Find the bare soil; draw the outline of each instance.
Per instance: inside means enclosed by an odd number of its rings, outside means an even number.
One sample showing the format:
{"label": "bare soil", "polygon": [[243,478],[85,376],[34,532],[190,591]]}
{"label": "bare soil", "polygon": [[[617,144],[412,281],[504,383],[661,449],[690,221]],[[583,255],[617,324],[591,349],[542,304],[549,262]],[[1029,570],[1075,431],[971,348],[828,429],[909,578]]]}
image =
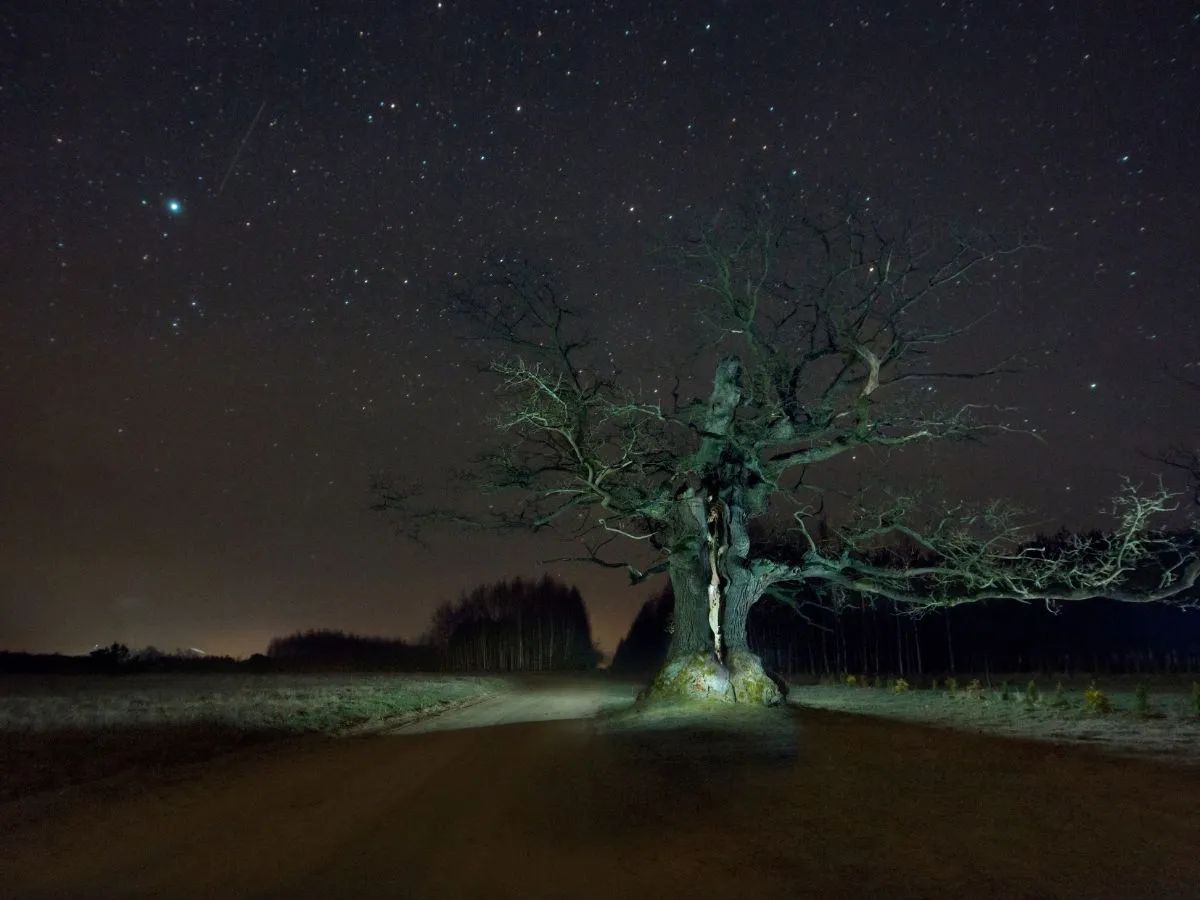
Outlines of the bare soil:
{"label": "bare soil", "polygon": [[[470,728],[469,716],[504,719],[502,697],[446,716],[446,729],[345,739],[316,738],[273,745],[204,764],[185,780],[101,802],[90,795],[33,818],[17,804],[0,805],[0,877],[6,897],[589,897],[1006,896],[1073,897],[1195,896],[1200,873],[1200,772],[1193,768],[1110,756],[1093,751],[804,708],[649,718],[549,721]],[[572,702],[546,684],[523,692],[523,708],[572,713]],[[608,704],[603,684],[573,686],[580,715]]]}

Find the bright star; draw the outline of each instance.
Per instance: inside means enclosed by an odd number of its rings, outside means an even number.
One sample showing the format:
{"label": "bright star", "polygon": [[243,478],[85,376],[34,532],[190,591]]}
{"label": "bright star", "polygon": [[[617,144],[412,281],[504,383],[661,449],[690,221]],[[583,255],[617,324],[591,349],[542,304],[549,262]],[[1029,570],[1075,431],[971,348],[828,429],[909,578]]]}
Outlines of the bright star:
{"label": "bright star", "polygon": [[183,210],[183,203],[177,199],[172,198],[165,201],[165,207],[168,213],[172,215],[180,215]]}

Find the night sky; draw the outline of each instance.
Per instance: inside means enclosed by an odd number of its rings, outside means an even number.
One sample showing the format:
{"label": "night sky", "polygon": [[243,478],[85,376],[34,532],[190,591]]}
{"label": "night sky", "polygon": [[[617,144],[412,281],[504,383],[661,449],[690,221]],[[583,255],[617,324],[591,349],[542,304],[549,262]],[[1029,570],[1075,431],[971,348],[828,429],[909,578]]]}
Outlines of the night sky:
{"label": "night sky", "polygon": [[[484,439],[492,387],[473,372],[440,288],[491,249],[511,248],[554,261],[612,357],[648,390],[672,372],[647,363],[688,341],[687,286],[654,268],[645,250],[679,219],[771,182],[852,186],[894,206],[1037,234],[1046,248],[1014,259],[988,289],[1001,308],[953,354],[985,365],[1018,351],[1023,373],[971,389],[1044,437],[908,452],[897,474],[933,473],[957,496],[1011,495],[1052,527],[1089,525],[1123,473],[1144,478],[1155,469],[1142,455],[1196,438],[1199,395],[1169,374],[1200,376],[1200,220],[1200,17],[1191,3],[990,3],[607,3],[405,2],[358,4],[12,3],[0,15],[0,512],[0,648],[78,652],[112,640],[249,655],[275,635],[313,626],[416,637],[434,604],[484,580],[543,571],[537,561],[568,551],[550,538],[404,544],[369,507],[371,474],[387,469],[435,487]],[[628,588],[618,574],[555,564],[550,571],[582,586],[600,643],[610,651],[651,587]]]}

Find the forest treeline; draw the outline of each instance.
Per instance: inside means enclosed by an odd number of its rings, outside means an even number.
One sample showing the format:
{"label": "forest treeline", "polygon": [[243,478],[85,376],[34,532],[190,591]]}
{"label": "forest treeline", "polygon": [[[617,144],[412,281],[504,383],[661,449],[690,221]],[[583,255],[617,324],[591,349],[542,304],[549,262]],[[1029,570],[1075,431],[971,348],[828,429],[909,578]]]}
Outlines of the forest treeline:
{"label": "forest treeline", "polygon": [[[1041,603],[993,602],[938,609],[918,618],[902,614],[888,602],[850,596],[835,610],[801,594],[799,607],[768,599],[752,608],[747,627],[750,644],[769,669],[788,677],[856,673],[912,675],[966,672],[1200,672],[1200,613],[1161,604],[1129,604],[1100,599],[1064,605],[1054,613]],[[0,672],[65,673],[183,671],[281,671],[337,669],[468,672],[578,671],[594,668],[599,659],[583,599],[577,589],[548,577],[537,580],[515,578],[477,587],[436,608],[426,635],[415,641],[356,635],[334,630],[305,631],[272,640],[265,652],[245,660],[197,655],[187,650],[168,654],[151,647],[133,651],[119,643],[97,648],[85,656],[0,652]],[[663,663],[669,641],[673,600],[669,585],[644,603],[615,652],[611,669],[622,674],[647,674]]]}
{"label": "forest treeline", "polygon": [[397,639],[351,634],[339,630],[319,629],[300,632],[272,639],[261,664],[272,669],[288,670],[318,668],[413,671],[430,671],[437,668],[435,651],[426,641],[410,642]]}
{"label": "forest treeline", "polygon": [[162,652],[151,646],[137,651],[119,643],[98,647],[86,656],[0,652],[0,673],[65,674],[162,672],[363,670],[473,672],[581,671],[595,668],[600,656],[594,645],[586,607],[578,589],[549,577],[533,580],[518,577],[477,587],[453,601],[443,602],[434,612],[427,635],[416,641],[350,634],[336,630],[309,630],[271,640],[264,654],[256,654],[245,660],[199,655],[192,651]]}
{"label": "forest treeline", "polygon": [[516,579],[478,587],[452,603],[444,603],[433,614],[429,641],[437,651],[441,667],[451,671],[539,671],[592,669],[598,663],[599,655],[593,643],[589,618],[581,595],[575,587],[568,587],[549,577],[536,581]]}
{"label": "forest treeline", "polygon": [[[851,597],[837,611],[815,605],[797,607],[775,600],[764,600],[752,608],[747,627],[749,643],[768,669],[787,677],[866,673],[906,676],[953,673],[1017,672],[1160,673],[1200,671],[1200,613],[1162,604],[1132,604],[1100,599],[1065,605],[1053,613],[1042,603],[991,602],[940,609],[917,618],[899,613],[891,603]],[[644,603],[613,656],[612,671],[632,675],[647,675],[664,662],[669,641],[673,600],[669,585]]]}
{"label": "forest treeline", "polygon": [[113,643],[93,649],[86,655],[47,654],[7,651],[0,651],[0,674],[125,674],[163,672],[188,672],[201,673],[242,671],[260,664],[267,659],[258,653],[249,660],[241,660],[228,656],[205,655],[184,649],[166,652],[152,646],[132,650],[124,644]]}
{"label": "forest treeline", "polygon": [[600,656],[594,647],[587,610],[578,590],[547,576],[537,581],[517,578],[477,587],[454,601],[443,602],[434,612],[428,634],[418,642],[358,636],[336,631],[308,631],[272,640],[265,655],[274,664],[352,668],[382,668],[417,671],[494,672],[576,671],[594,668]]}
{"label": "forest treeline", "polygon": [[[1200,611],[1190,610],[1177,598],[1170,603],[1131,603],[1102,598],[1056,604],[1002,600],[937,607],[919,616],[908,615],[888,600],[849,593],[833,608],[814,594],[797,596],[798,605],[775,601],[759,603],[748,623],[748,639],[769,667],[783,674],[873,673],[906,676],[930,673],[1045,672],[1127,673],[1200,671]],[[1021,547],[1054,557],[1079,542],[1098,541],[1099,533],[1078,534],[1063,530],[1055,534],[1038,536]],[[910,547],[886,547],[877,551],[881,560],[891,554],[904,556],[914,567],[932,564]],[[1154,565],[1130,576],[1134,586],[1152,590],[1154,574]],[[1189,533],[1162,534],[1184,546],[1196,539]],[[1173,557],[1162,561],[1168,571]]]}

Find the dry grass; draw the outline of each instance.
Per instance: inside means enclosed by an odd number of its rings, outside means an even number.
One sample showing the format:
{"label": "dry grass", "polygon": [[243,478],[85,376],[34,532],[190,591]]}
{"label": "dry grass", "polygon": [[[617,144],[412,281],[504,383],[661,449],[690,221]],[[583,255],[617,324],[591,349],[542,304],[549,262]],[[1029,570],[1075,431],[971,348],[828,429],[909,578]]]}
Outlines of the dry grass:
{"label": "dry grass", "polygon": [[1158,679],[1148,686],[1148,715],[1139,711],[1134,680],[1101,680],[1098,686],[1113,708],[1107,715],[1090,711],[1084,701],[1088,682],[1070,682],[1058,693],[1056,679],[1038,680],[1038,700],[1027,703],[1024,688],[1029,676],[1013,676],[1009,683],[1007,700],[1000,682],[993,677],[991,686],[976,690],[967,689],[970,679],[959,679],[959,688],[953,692],[944,687],[896,693],[886,688],[820,685],[795,686],[790,689],[789,701],[797,705],[930,724],[997,735],[1093,746],[1110,752],[1151,756],[1200,765],[1200,717],[1196,713],[1188,681]]}
{"label": "dry grass", "polygon": [[141,775],[165,772],[183,763],[195,762],[263,741],[304,734],[338,735],[388,727],[417,715],[480,698],[506,687],[501,679],[400,674],[248,675],[244,674],[12,677],[0,679],[0,801],[134,770]]}

